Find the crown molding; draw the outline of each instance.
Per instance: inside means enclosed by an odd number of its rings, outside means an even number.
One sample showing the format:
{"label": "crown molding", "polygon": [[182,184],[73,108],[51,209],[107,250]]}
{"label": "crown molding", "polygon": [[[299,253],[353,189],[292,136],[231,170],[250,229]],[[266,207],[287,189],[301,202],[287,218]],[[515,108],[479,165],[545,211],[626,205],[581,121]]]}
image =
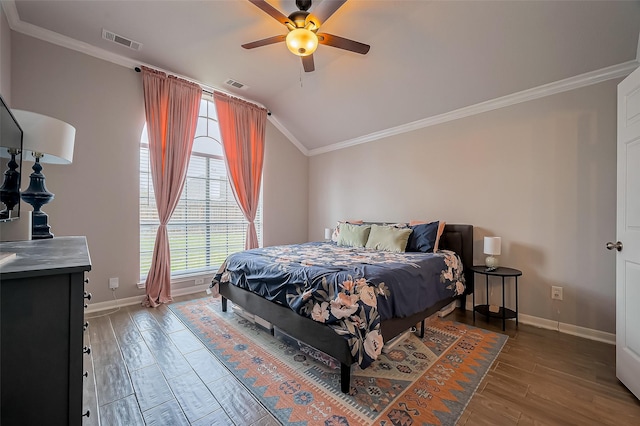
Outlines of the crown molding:
{"label": "crown molding", "polygon": [[[628,75],[640,65],[640,33],[639,38],[636,60],[626,62],[540,86],[426,118],[366,135],[336,143],[323,147],[309,150],[287,129],[277,119],[274,115],[268,117],[269,121],[295,146],[306,156],[313,156],[389,137],[427,127],[436,125],[532,100],[595,84],[612,79],[624,77]],[[5,13],[9,26],[13,30],[36,38],[132,69],[141,65],[157,68],[122,56],[20,20],[14,0],[2,0],[2,7]],[[186,76],[178,76],[199,84],[209,91],[217,90],[225,93],[229,92],[224,90],[205,85]],[[253,100],[242,98],[248,101],[263,106]],[[172,74],[176,74],[170,71],[160,70]],[[232,96],[241,97],[236,94],[229,93]]]}
{"label": "crown molding", "polygon": [[128,68],[133,69],[137,67],[144,66],[169,74],[200,85],[205,91],[213,93],[215,91],[221,92],[257,105],[268,110],[268,108],[260,103],[237,94],[212,86],[204,84],[192,78],[183,75],[132,59],[123,56],[72,38],[20,20],[14,0],[1,0],[2,6],[6,16],[9,26],[12,30],[56,45],[80,52],[93,57],[100,59]]}
{"label": "crown molding", "polygon": [[5,15],[10,28],[14,30],[13,23],[20,21],[17,10],[14,0],[0,0],[0,5]]}
{"label": "crown molding", "polygon": [[436,125],[513,105],[595,84],[612,79],[624,77],[628,75],[640,65],[640,61],[634,60],[601,69],[522,91],[469,106],[409,123],[333,144],[320,148],[309,150],[309,155],[313,156],[389,137],[427,127]]}
{"label": "crown molding", "polygon": [[2,6],[7,16],[8,25],[12,30],[41,40],[73,50],[126,67],[133,69],[133,68],[144,64],[122,56],[60,34],[34,25],[20,20],[15,4],[14,0],[2,0]]}
{"label": "crown molding", "polygon": [[286,138],[306,156],[310,156],[310,151],[285,127],[277,119],[272,113],[268,118],[268,119]]}

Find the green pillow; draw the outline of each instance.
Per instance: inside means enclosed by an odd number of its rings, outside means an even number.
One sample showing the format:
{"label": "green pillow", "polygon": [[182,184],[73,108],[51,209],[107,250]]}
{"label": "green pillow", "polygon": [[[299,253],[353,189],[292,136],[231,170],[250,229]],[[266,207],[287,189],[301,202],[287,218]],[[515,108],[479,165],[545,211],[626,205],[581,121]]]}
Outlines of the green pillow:
{"label": "green pillow", "polygon": [[368,239],[371,228],[369,225],[357,225],[346,223],[340,223],[340,230],[337,243],[340,246],[365,247]]}
{"label": "green pillow", "polygon": [[412,228],[399,228],[391,226],[381,226],[372,224],[370,234],[365,248],[368,248],[385,251],[396,252],[405,252],[408,240],[412,232]]}

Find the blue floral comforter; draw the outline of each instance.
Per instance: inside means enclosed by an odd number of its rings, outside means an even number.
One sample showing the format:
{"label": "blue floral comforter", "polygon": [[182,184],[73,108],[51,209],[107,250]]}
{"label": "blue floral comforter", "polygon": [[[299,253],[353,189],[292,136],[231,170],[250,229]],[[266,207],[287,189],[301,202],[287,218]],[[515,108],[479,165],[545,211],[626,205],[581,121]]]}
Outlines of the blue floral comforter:
{"label": "blue floral comforter", "polygon": [[346,339],[356,362],[364,369],[381,353],[383,343],[379,321],[395,317],[405,317],[424,310],[443,299],[462,294],[465,290],[461,259],[454,252],[443,250],[433,253],[408,252],[404,253],[394,253],[361,248],[338,246],[334,243],[313,242],[298,245],[276,246],[243,251],[229,256],[211,283],[215,293],[219,282],[228,282],[262,296],[267,299],[289,307],[299,314],[327,324]]}

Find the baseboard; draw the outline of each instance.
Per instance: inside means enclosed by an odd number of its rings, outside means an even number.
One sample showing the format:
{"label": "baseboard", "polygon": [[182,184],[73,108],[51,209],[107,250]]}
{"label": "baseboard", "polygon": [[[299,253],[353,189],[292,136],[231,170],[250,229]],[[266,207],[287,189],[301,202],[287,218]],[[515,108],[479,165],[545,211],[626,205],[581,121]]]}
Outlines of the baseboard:
{"label": "baseboard", "polygon": [[[616,344],[616,337],[615,333],[610,333],[575,325],[519,313],[518,315],[519,323],[530,325],[540,328],[558,331],[562,333],[568,334],[592,340],[614,345]],[[467,299],[466,310],[472,311],[472,304],[471,300]]]}
{"label": "baseboard", "polygon": [[[559,332],[609,344],[616,344],[616,338],[615,334],[587,328],[519,313],[519,323],[530,325],[540,328],[559,331]],[[140,304],[143,298],[142,296],[136,296],[105,302],[91,303],[85,311],[85,313],[92,313],[124,306]],[[202,285],[172,290],[172,296],[180,296],[201,292],[205,292],[209,284]],[[471,301],[467,299],[466,310],[472,310]],[[460,305],[458,300],[454,306]]]}
{"label": "baseboard", "polygon": [[[113,309],[120,307],[141,304],[144,296],[136,296],[119,299],[117,297],[117,293],[114,293],[116,299],[110,301],[94,303],[90,303],[85,311],[88,314]],[[209,285],[208,283],[201,285],[188,287],[177,289],[172,289],[172,296],[181,296],[201,292],[205,292]]]}
{"label": "baseboard", "polygon": [[575,325],[546,319],[523,314],[519,314],[519,322],[541,328],[559,331],[559,332],[609,344],[616,345],[616,336],[614,333],[610,333]]}

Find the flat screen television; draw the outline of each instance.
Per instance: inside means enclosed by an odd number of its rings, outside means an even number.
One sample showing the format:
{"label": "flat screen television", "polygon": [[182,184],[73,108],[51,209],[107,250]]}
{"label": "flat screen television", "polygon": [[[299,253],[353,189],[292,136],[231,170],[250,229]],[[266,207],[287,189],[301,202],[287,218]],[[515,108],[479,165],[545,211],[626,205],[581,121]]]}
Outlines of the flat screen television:
{"label": "flat screen television", "polygon": [[22,165],[23,135],[23,131],[2,97],[0,95],[0,174],[0,180],[2,183],[0,187],[0,222],[4,222],[18,219],[20,216],[20,189]]}

